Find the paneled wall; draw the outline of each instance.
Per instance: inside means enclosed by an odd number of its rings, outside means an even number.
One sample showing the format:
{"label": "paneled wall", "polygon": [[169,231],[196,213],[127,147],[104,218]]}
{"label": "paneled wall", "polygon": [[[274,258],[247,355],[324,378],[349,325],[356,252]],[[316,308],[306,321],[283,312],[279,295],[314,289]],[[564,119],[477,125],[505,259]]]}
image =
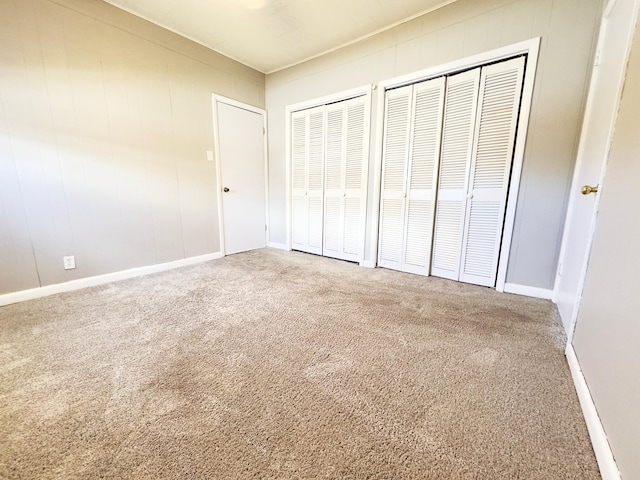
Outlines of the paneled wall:
{"label": "paneled wall", "polygon": [[[269,117],[270,195],[271,243],[286,243],[285,109],[288,105],[391,78],[540,36],[542,40],[517,210],[513,243],[507,276],[507,282],[552,290],[554,280],[570,184],[598,27],[603,4],[601,0],[458,0],[450,5],[363,41],[308,62],[267,76],[267,106]],[[373,185],[370,184],[369,211],[378,206],[372,204]],[[372,153],[370,169],[374,168]],[[368,218],[368,230],[372,227]]]}
{"label": "paneled wall", "polygon": [[[264,108],[265,75],[98,0],[2,0],[0,10],[0,294],[219,251],[215,164],[207,161],[206,150],[213,150],[211,94],[216,93]],[[64,271],[62,256],[75,254],[77,269]]]}

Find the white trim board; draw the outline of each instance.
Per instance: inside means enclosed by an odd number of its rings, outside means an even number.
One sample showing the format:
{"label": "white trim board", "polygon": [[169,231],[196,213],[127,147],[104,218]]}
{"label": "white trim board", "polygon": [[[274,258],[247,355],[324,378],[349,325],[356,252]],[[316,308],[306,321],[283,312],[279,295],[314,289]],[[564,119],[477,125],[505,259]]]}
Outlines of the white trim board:
{"label": "white trim board", "polygon": [[383,81],[378,84],[378,109],[376,121],[375,156],[372,222],[369,243],[371,248],[365,258],[377,259],[379,221],[380,189],[382,165],[384,107],[386,90],[415,83],[432,78],[506,59],[514,56],[527,54],[527,63],[524,79],[521,108],[514,151],[514,156],[506,208],[502,247],[499,255],[496,290],[500,292],[505,291],[507,270],[515,221],[516,206],[520,183],[529,120],[541,38],[537,37],[532,39],[447,63],[410,74]]}
{"label": "white trim board", "polygon": [[0,307],[15,303],[26,301],[56,294],[78,290],[84,288],[101,285],[113,282],[161,272],[205,262],[222,258],[222,253],[219,252],[200,256],[186,258],[180,260],[136,268],[95,276],[74,280],[68,282],[40,287],[27,290],[0,295]]}
{"label": "white trim board", "polygon": [[573,346],[569,344],[566,349],[566,355],[569,366],[588,430],[602,478],[604,480],[620,480],[621,478],[603,426],[599,417],[588,387],[580,366]]}
{"label": "white trim board", "polygon": [[553,294],[553,290],[527,286],[517,284],[509,283],[504,283],[504,293],[508,293],[537,298],[548,300],[552,300]]}
{"label": "white trim board", "polygon": [[309,109],[314,107],[351,99],[366,95],[370,93],[372,89],[372,85],[366,85],[351,89],[302,102],[286,106],[287,114],[297,111]]}

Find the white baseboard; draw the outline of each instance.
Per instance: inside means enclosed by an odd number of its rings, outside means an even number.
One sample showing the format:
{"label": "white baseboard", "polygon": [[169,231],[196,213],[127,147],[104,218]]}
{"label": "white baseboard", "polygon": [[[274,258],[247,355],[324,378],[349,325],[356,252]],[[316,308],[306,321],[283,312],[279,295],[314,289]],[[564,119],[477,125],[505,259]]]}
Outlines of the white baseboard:
{"label": "white baseboard", "polygon": [[27,290],[0,295],[0,307],[11,304],[56,294],[104,284],[112,282],[160,272],[204,262],[221,258],[225,256],[220,252],[200,256],[188,258],[170,262],[135,268],[117,272],[74,280],[68,282],[40,287]]}
{"label": "white baseboard", "polygon": [[359,265],[362,267],[371,268],[375,268],[376,266],[376,262],[372,260],[364,260],[359,263]]}
{"label": "white baseboard", "polygon": [[566,355],[588,430],[601,474],[603,480],[620,480],[621,477],[603,427],[599,417],[588,387],[572,345],[568,344],[566,350]]}
{"label": "white baseboard", "polygon": [[551,300],[553,296],[553,290],[527,286],[509,283],[505,283],[504,288],[504,292],[514,294],[526,296],[548,300]]}
{"label": "white baseboard", "polygon": [[284,244],[273,242],[269,242],[267,245],[268,247],[276,249],[288,251],[292,249],[288,248],[286,244]]}

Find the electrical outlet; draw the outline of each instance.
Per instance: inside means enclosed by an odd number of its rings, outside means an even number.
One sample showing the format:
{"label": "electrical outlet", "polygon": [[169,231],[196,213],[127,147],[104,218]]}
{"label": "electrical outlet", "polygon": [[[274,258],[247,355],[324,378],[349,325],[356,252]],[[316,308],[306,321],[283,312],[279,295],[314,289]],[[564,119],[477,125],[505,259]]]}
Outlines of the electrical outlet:
{"label": "electrical outlet", "polygon": [[75,261],[75,257],[73,256],[64,256],[63,259],[64,269],[66,270],[75,269],[76,267]]}

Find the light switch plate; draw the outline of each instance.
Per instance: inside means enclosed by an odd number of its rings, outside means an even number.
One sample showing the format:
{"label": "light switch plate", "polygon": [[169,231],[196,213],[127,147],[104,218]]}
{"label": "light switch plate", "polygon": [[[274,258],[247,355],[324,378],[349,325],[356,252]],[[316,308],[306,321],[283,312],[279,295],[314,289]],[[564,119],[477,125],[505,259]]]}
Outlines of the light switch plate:
{"label": "light switch plate", "polygon": [[214,156],[213,151],[209,150],[207,150],[207,159],[209,162],[213,162],[214,160]]}
{"label": "light switch plate", "polygon": [[75,257],[73,256],[64,256],[63,259],[64,269],[67,270],[74,269],[76,268],[75,261]]}

